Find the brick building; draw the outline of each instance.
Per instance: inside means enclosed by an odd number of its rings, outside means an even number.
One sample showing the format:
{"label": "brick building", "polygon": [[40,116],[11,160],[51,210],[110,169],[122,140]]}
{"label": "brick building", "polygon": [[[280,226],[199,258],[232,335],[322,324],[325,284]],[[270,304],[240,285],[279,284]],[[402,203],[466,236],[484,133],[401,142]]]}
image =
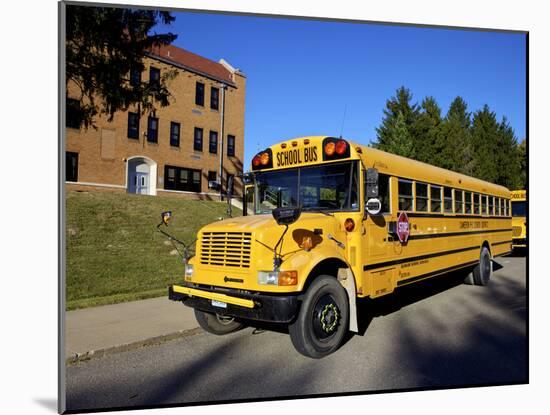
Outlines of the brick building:
{"label": "brick building", "polygon": [[[244,148],[244,122],[246,77],[242,73],[223,60],[215,62],[177,47],[171,45],[157,48],[144,58],[145,71],[130,74],[130,82],[156,82],[164,71],[176,69],[179,74],[167,84],[172,96],[169,107],[157,108],[154,113],[140,116],[135,109],[116,113],[112,121],[108,122],[104,116],[95,120],[96,128],[74,128],[78,124],[68,109],[66,127],[66,182],[68,190],[107,190],[154,195],[181,195],[194,198],[215,198],[220,192],[209,188],[209,181],[220,181],[220,156],[223,157],[223,179],[224,191],[228,176],[242,172]],[[240,180],[235,180],[234,192],[241,195]],[[69,84],[69,99],[76,93]]]}

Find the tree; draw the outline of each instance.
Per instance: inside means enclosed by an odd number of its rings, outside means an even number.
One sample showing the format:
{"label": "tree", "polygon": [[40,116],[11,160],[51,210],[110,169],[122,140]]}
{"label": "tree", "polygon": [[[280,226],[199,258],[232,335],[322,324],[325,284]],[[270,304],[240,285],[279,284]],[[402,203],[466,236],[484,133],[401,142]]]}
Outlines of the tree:
{"label": "tree", "polygon": [[520,167],[519,180],[518,185],[520,189],[526,189],[527,183],[527,154],[526,141],[524,138],[519,145],[517,149],[518,156]]}
{"label": "tree", "polygon": [[521,165],[517,142],[514,132],[512,128],[507,121],[506,117],[504,117],[499,125],[498,146],[497,156],[498,176],[495,182],[511,189],[521,188]]}
{"label": "tree", "polygon": [[[377,142],[373,146],[384,151],[393,152],[392,149],[398,149],[400,155],[405,155],[408,157],[414,157],[414,145],[413,140],[416,135],[414,129],[420,113],[420,109],[416,103],[411,104],[412,99],[412,95],[409,90],[402,86],[396,92],[395,96],[386,101],[386,107],[383,112],[384,116],[381,126],[377,128]],[[403,152],[409,153],[408,155],[401,153]]]}
{"label": "tree", "polygon": [[133,105],[138,106],[140,112],[154,111],[155,105],[165,106],[169,104],[170,93],[166,82],[176,75],[175,71],[165,72],[158,83],[142,82],[134,86],[130,85],[129,78],[130,71],[135,70],[140,72],[144,70],[143,58],[146,52],[155,47],[169,44],[176,39],[177,35],[171,33],[159,34],[150,32],[158,22],[169,24],[176,19],[168,12],[163,11],[67,5],[66,32],[66,74],[67,92],[71,86],[71,97],[77,101],[68,101],[68,109],[76,115],[79,125],[87,128],[93,125],[93,118],[99,114],[107,116],[110,122],[117,111],[126,110]]}
{"label": "tree", "polygon": [[405,116],[400,112],[398,112],[396,117],[391,119],[391,124],[388,125],[388,131],[385,142],[384,150],[394,154],[410,158],[415,158],[416,154],[414,148],[414,144],[406,124]]}
{"label": "tree", "polygon": [[497,153],[499,150],[498,146],[499,140],[499,125],[496,119],[496,114],[489,109],[488,105],[484,105],[483,109],[476,111],[473,117],[472,132],[472,147],[474,158],[473,175],[478,178],[491,182],[496,183],[499,177]]}
{"label": "tree", "polygon": [[471,115],[467,110],[467,103],[458,95],[452,102],[442,124],[441,130],[442,130],[441,136],[444,142],[440,157],[446,161],[443,167],[468,175],[473,175],[474,171],[474,164],[472,144],[471,127]]}
{"label": "tree", "polygon": [[425,97],[422,102],[420,113],[411,130],[415,133],[414,142],[415,153],[417,160],[436,165],[442,167],[449,168],[441,154],[445,146],[444,138],[441,133],[441,110],[434,97]]}

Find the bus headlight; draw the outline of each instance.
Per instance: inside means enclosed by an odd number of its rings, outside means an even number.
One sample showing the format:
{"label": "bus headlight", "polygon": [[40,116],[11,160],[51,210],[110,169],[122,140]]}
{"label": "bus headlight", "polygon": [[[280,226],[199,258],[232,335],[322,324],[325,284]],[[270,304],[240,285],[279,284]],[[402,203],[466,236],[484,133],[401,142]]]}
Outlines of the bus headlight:
{"label": "bus headlight", "polygon": [[261,285],[268,285],[289,286],[297,284],[297,271],[258,271],[258,283]]}
{"label": "bus headlight", "polygon": [[184,276],[185,280],[190,280],[193,275],[194,270],[194,266],[191,264],[186,264],[185,267],[185,274]]}

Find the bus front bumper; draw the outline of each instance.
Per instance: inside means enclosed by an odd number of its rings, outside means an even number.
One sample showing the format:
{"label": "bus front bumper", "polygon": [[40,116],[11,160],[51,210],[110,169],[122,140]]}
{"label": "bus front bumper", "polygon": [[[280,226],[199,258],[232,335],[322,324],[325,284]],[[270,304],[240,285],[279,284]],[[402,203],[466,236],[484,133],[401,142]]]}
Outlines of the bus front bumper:
{"label": "bus front bumper", "polygon": [[526,238],[513,238],[512,241],[512,247],[515,248],[522,248],[527,246],[527,243]]}
{"label": "bus front bumper", "polygon": [[283,295],[242,293],[234,290],[200,287],[194,287],[186,284],[182,286],[178,285],[170,285],[168,296],[170,300],[183,302],[187,306],[203,311],[242,319],[278,323],[290,323],[298,313],[299,305],[298,295]]}

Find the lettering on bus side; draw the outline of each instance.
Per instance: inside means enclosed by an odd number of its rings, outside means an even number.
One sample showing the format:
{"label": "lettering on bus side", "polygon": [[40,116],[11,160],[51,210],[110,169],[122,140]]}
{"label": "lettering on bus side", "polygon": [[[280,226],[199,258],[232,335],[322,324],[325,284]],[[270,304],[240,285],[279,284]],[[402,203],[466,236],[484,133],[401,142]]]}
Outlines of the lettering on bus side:
{"label": "lettering on bus side", "polygon": [[461,221],[459,225],[460,229],[477,229],[475,228],[487,229],[488,227],[488,222],[486,221]]}
{"label": "lettering on bus side", "polygon": [[317,147],[313,146],[311,147],[306,147],[302,149],[292,149],[284,151],[277,153],[276,157],[277,163],[277,167],[281,167],[305,163],[316,162],[318,158],[317,155]]}

